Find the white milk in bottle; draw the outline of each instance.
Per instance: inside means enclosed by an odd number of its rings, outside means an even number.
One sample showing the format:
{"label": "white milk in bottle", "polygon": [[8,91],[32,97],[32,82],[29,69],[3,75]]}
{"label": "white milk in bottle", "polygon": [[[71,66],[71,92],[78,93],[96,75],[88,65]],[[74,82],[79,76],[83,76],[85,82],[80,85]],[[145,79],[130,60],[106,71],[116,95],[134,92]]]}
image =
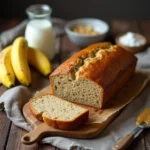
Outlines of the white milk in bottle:
{"label": "white milk in bottle", "polygon": [[25,38],[27,39],[29,47],[33,47],[41,51],[51,60],[54,58],[55,52],[55,38],[54,36],[52,24],[50,20],[51,9],[50,8],[48,5],[32,5],[34,6],[30,6],[27,10],[27,12],[29,16],[30,20],[26,27],[25,34]]}

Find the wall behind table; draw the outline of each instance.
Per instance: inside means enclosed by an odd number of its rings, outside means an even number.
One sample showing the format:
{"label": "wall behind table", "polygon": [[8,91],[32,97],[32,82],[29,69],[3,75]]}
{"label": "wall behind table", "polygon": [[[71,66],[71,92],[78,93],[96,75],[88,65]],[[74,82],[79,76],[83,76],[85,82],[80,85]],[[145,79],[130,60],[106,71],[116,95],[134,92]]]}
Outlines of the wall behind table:
{"label": "wall behind table", "polygon": [[150,0],[0,0],[0,18],[23,18],[27,17],[25,13],[25,9],[30,5],[33,4],[44,3],[48,4],[53,8],[53,12],[52,16],[67,19],[72,19],[82,17],[95,17],[105,19],[121,18],[124,19],[150,19]]}

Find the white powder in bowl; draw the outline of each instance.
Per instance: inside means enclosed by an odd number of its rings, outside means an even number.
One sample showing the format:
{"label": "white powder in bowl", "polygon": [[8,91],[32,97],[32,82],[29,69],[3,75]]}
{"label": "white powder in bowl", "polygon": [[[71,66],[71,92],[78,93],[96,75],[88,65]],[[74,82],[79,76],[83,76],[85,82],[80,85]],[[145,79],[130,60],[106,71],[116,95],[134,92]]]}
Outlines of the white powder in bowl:
{"label": "white powder in bowl", "polygon": [[119,36],[119,40],[120,44],[131,47],[137,47],[142,45],[145,44],[145,41],[136,34],[131,32],[127,32],[126,34],[120,37]]}

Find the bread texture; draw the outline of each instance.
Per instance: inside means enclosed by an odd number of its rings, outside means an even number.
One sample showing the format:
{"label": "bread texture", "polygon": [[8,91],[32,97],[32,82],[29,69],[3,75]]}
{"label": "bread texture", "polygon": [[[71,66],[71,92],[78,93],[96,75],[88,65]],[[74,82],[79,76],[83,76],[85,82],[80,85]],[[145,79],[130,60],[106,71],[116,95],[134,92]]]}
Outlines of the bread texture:
{"label": "bread texture", "polygon": [[29,101],[30,108],[32,113],[37,119],[42,121],[42,120],[49,125],[55,128],[61,129],[64,130],[71,130],[77,128],[83,124],[87,121],[88,121],[89,112],[88,109],[84,108],[81,107],[77,105],[67,101],[54,96],[49,94],[39,97],[33,98]]}
{"label": "bread texture", "polygon": [[103,108],[115,95],[129,80],[134,73],[137,59],[134,55],[120,47],[107,42],[103,42],[105,43],[100,43],[94,44],[80,51],[67,60],[62,64],[50,75],[51,93],[52,94],[62,98],[73,102],[90,106],[98,108]]}

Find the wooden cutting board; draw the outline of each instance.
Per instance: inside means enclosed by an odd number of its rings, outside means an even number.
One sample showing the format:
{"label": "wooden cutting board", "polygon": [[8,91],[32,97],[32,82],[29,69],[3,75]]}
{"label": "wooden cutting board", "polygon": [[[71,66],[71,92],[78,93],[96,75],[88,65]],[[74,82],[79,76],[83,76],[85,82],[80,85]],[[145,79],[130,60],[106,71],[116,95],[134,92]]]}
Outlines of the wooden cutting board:
{"label": "wooden cutting board", "polygon": [[[134,76],[118,94],[115,99],[113,99],[106,109],[102,110],[95,109],[90,107],[85,107],[89,109],[89,120],[86,124],[79,128],[75,130],[70,131],[55,129],[42,122],[38,120],[31,114],[28,102],[23,108],[23,112],[24,116],[27,121],[34,129],[34,130],[24,135],[21,140],[24,144],[31,144],[38,141],[43,137],[48,136],[61,136],[75,138],[85,138],[83,139],[89,138],[93,138],[100,134],[101,131],[112,121],[122,108],[123,108],[129,103],[143,90],[147,83],[148,83],[149,79],[148,75],[147,75],[137,72]],[[36,94],[36,96],[43,95],[47,93],[49,93],[49,87],[46,87],[46,88]]]}

